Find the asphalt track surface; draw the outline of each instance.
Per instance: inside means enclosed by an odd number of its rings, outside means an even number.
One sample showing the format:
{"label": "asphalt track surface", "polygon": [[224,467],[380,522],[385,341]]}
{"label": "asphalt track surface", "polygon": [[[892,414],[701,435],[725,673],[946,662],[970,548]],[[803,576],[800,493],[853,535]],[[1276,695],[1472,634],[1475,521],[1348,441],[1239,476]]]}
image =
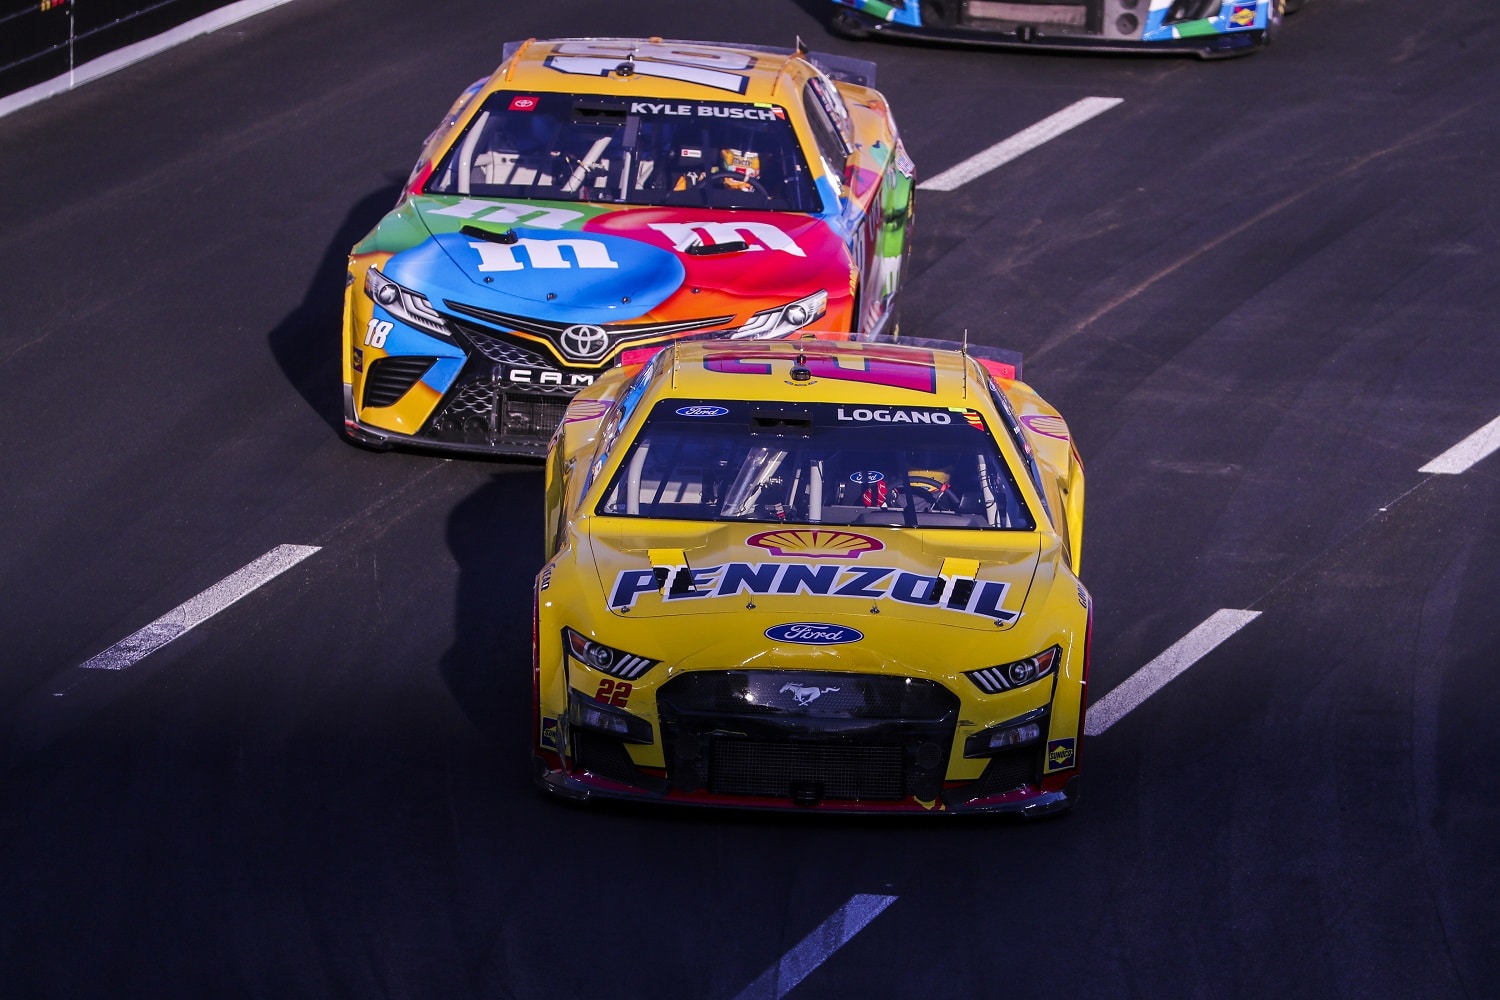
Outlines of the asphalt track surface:
{"label": "asphalt track surface", "polygon": [[[838,41],[821,29],[822,3],[297,1],[0,121],[0,660],[0,992],[10,997],[587,997],[1238,996],[1460,997],[1493,995],[1500,977],[1500,615],[1500,453],[1449,475],[1418,471],[1500,414],[1500,62],[1500,27],[1489,1],[1316,0],[1269,51],[1233,62],[1014,54]],[[1084,573],[1098,606],[1090,700],[1100,699],[1222,608],[1259,614],[1087,744],[1084,800],[1069,818],[1043,823],[827,820],[564,806],[536,796],[526,775],[530,579],[541,562],[538,466],[361,451],[338,437],[337,328],[345,249],[389,207],[419,145],[461,87],[494,68],[504,39],[579,33],[790,42],[875,58],[920,173],[929,177],[1089,95],[1123,103],[952,192],[920,192],[906,331],[1011,346],[1073,426],[1090,475]],[[84,663],[283,544],[318,550],[125,670],[80,670]]]}

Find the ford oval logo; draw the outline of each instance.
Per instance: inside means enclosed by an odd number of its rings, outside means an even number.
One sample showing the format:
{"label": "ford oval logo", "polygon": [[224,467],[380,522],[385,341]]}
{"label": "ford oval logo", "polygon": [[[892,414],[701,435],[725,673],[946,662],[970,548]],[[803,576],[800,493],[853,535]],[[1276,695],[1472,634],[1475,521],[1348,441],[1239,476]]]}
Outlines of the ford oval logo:
{"label": "ford oval logo", "polygon": [[674,412],[678,415],[688,417],[714,417],[723,416],[729,413],[728,409],[724,407],[711,405],[692,405],[679,408]]}
{"label": "ford oval logo", "polygon": [[877,484],[885,479],[884,474],[878,471],[870,470],[872,471],[856,471],[849,476],[851,482],[858,484]]}
{"label": "ford oval logo", "polygon": [[863,633],[852,627],[823,623],[789,623],[768,628],[763,635],[774,641],[817,646],[827,646],[857,642],[864,638]]}

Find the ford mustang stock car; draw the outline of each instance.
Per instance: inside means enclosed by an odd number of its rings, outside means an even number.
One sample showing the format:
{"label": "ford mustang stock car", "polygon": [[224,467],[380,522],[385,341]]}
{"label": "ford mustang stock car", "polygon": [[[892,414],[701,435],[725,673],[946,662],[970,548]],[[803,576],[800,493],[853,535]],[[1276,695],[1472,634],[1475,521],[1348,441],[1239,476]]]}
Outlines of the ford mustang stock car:
{"label": "ford mustang stock car", "polygon": [[466,89],[426,144],[397,205],[350,253],[345,297],[342,369],[346,435],[376,448],[399,444],[541,458],[570,397],[615,364],[622,352],[682,337],[775,339],[810,330],[832,339],[881,335],[895,329],[896,297],[906,259],[914,172],[885,99],[873,88],[874,64],[794,49],[640,39],[535,39],[506,45],[498,71]]}
{"label": "ford mustang stock car", "polygon": [[830,27],[845,38],[878,35],[903,36],[995,46],[1194,54],[1206,58],[1246,54],[1273,40],[1280,31],[1284,16],[1303,6],[1304,0],[1004,0],[836,0]]}
{"label": "ford mustang stock car", "polygon": [[546,561],[537,578],[534,629],[534,775],[542,790],[577,800],[599,797],[752,808],[1010,813],[1033,817],[1068,809],[1077,798],[1092,609],[1079,575],[1084,475],[1064,419],[1019,378],[1019,357],[900,344],[797,339],[779,341],[680,341],[661,349],[636,351],[572,399],[546,463]]}

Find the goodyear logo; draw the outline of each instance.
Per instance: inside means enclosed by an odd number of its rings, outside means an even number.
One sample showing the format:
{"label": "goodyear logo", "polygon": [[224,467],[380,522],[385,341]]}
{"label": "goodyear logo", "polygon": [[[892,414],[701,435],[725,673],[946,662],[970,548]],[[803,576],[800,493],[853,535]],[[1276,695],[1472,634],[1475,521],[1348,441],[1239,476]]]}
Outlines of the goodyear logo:
{"label": "goodyear logo", "polygon": [[729,562],[721,565],[681,570],[690,573],[691,583],[688,588],[674,587],[663,590],[654,568],[619,571],[610,592],[610,608],[630,609],[644,593],[660,593],[663,604],[749,595],[817,596],[832,598],[851,598],[863,601],[888,600],[915,606],[936,607],[999,622],[1013,622],[1020,614],[1002,608],[1010,586],[1007,582],[981,581],[971,589],[952,587],[949,577],[916,573],[891,567],[826,564]]}

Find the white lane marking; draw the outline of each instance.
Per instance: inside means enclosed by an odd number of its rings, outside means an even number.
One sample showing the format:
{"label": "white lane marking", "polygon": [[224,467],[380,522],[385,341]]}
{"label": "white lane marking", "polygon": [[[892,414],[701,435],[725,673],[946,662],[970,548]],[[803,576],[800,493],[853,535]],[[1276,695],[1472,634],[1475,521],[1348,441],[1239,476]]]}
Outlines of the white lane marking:
{"label": "white lane marking", "polygon": [[119,70],[177,45],[286,3],[291,0],[239,0],[212,12],[200,16],[155,36],[119,49],[71,69],[67,73],[0,99],[0,117]]}
{"label": "white lane marking", "polygon": [[195,627],[320,550],[318,546],[280,545],[118,643],[80,664],[80,669],[123,670]]}
{"label": "white lane marking", "polygon": [[1493,420],[1419,469],[1419,473],[1461,474],[1500,448],[1500,416]]}
{"label": "white lane marking", "polygon": [[899,897],[890,895],[858,894],[852,898],[737,996],[735,1000],[780,1000]]}
{"label": "white lane marking", "polygon": [[1121,98],[1087,97],[956,165],[918,184],[918,190],[951,191],[1007,163],[1123,102]]}
{"label": "white lane marking", "polygon": [[1087,710],[1085,732],[1089,736],[1101,734],[1212,650],[1261,614],[1257,611],[1221,609],[1111,691]]}

